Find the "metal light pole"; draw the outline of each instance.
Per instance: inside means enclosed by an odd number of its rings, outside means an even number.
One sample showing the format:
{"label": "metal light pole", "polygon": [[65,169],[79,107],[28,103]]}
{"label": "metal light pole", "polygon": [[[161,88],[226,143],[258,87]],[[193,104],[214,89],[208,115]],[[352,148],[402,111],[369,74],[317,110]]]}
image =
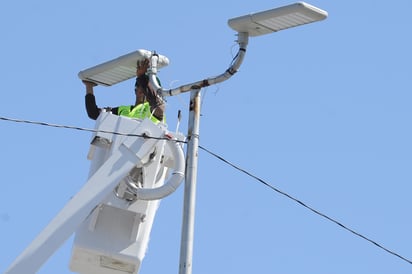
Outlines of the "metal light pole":
{"label": "metal light pole", "polygon": [[192,261],[193,253],[194,231],[195,206],[196,194],[196,187],[198,155],[199,130],[200,116],[200,88],[191,91],[189,112],[188,133],[188,142],[186,164],[185,186],[184,193],[184,202],[180,253],[179,274],[188,274],[192,273]]}
{"label": "metal light pole", "polygon": [[174,89],[166,90],[157,85],[155,80],[156,66],[156,60],[152,60],[153,74],[149,73],[151,85],[163,96],[173,96],[184,92],[191,91],[188,128],[188,143],[186,161],[185,183],[182,227],[181,238],[179,270],[179,274],[192,274],[192,269],[195,209],[197,173],[199,133],[200,113],[200,92],[201,88],[228,80],[232,76],[237,72],[244,58],[246,51],[249,36],[258,36],[279,31],[285,29],[322,20],[327,17],[327,12],[303,2],[299,2],[291,5],[230,19],[228,23],[230,27],[238,32],[238,38],[239,50],[230,67],[221,75],[178,87]]}

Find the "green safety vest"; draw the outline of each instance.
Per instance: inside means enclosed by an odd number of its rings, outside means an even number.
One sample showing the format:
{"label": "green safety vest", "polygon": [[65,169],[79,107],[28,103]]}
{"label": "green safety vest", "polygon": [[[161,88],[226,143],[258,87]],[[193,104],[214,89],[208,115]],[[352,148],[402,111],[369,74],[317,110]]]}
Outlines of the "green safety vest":
{"label": "green safety vest", "polygon": [[156,124],[160,122],[155,116],[153,116],[150,110],[150,104],[147,102],[138,105],[133,108],[130,106],[119,106],[118,109],[118,115],[125,116],[127,117],[141,119],[150,118],[152,122],[156,123]]}

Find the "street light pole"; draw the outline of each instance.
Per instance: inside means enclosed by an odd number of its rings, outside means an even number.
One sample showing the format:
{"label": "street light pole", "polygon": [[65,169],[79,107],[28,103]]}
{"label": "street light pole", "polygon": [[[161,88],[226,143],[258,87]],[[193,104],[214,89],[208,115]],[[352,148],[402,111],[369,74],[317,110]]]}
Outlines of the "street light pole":
{"label": "street light pole", "polygon": [[199,133],[200,113],[200,88],[191,91],[189,112],[188,133],[188,142],[186,164],[185,186],[184,191],[184,200],[181,242],[180,253],[179,274],[192,274],[192,268],[193,247],[194,237],[194,225],[195,211],[196,189],[198,154]]}
{"label": "street light pole", "polygon": [[181,239],[179,270],[179,274],[192,274],[193,243],[195,208],[196,188],[198,153],[199,135],[201,88],[219,83],[229,79],[237,72],[243,60],[248,42],[248,37],[247,33],[238,33],[238,38],[239,50],[230,67],[223,73],[217,76],[205,79],[178,87],[178,88],[167,90],[162,88],[158,83],[156,79],[157,67],[157,55],[151,56],[151,65],[148,71],[149,77],[149,85],[160,94],[164,96],[174,96],[189,91],[191,92],[190,99],[188,129],[188,142],[186,155],[185,182],[182,226]]}
{"label": "street light pole", "polygon": [[164,89],[157,83],[156,79],[157,65],[158,59],[157,55],[152,56],[149,72],[149,82],[152,88],[159,94],[166,96],[172,96],[191,91],[188,128],[188,142],[186,162],[183,214],[179,270],[179,274],[192,274],[192,269],[195,205],[197,171],[200,115],[200,92],[201,88],[216,84],[227,80],[233,76],[238,70],[243,60],[248,42],[249,36],[259,36],[302,25],[322,20],[327,17],[327,12],[303,2],[299,2],[291,5],[230,19],[228,23],[231,28],[238,32],[238,38],[239,50],[230,67],[222,74],[215,77],[209,78],[168,90]]}

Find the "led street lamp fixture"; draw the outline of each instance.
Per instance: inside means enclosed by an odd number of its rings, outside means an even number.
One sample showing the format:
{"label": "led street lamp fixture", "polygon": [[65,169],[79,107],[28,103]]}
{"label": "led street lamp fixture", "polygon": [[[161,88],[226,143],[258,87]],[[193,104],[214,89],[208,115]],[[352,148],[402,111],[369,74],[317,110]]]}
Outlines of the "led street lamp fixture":
{"label": "led street lamp fixture", "polygon": [[297,3],[269,10],[247,15],[234,18],[229,20],[228,23],[231,28],[240,33],[248,33],[249,36],[257,36],[279,31],[285,29],[322,20],[328,16],[327,12],[309,4],[302,2]]}
{"label": "led street lamp fixture", "polygon": [[[151,51],[140,49],[109,61],[95,66],[79,72],[78,75],[80,79],[90,81],[100,85],[107,86],[111,86],[120,82],[127,80],[131,78],[136,77],[136,70],[137,62],[151,57],[153,53]],[[166,67],[169,63],[168,58],[162,55],[158,55],[158,68]]]}

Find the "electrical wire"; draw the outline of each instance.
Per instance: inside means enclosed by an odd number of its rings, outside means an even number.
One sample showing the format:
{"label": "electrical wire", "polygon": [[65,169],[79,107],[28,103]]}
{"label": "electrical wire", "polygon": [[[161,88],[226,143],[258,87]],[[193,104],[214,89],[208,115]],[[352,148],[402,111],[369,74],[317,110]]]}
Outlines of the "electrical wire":
{"label": "electrical wire", "polygon": [[[164,140],[170,141],[171,139],[170,139],[166,137],[156,137],[144,135],[125,133],[115,132],[111,131],[99,130],[94,129],[71,126],[64,125],[54,124],[43,122],[34,121],[17,119],[4,117],[0,117],[0,120],[18,123],[32,124],[50,127],[60,128],[71,129],[90,132],[98,133],[98,132],[111,134],[123,136],[138,137],[149,139]],[[187,143],[187,141],[174,140],[171,140],[179,143]]]}
{"label": "electrical wire", "polygon": [[381,249],[401,259],[410,264],[412,264],[412,260],[410,260],[387,248],[373,240],[359,233],[338,221],[331,217],[325,214],[320,212],[307,204],[296,198],[283,191],[282,191],[268,183],[262,179],[241,168],[230,162],[224,158],[209,150],[202,146],[198,147],[216,158],[227,164],[237,170],[258,181],[267,187],[276,192],[292,200],[297,203],[316,214],[339,226],[344,229],[357,236],[371,243]]}
{"label": "electrical wire", "polygon": [[[204,147],[199,145],[199,148],[209,154],[228,165],[252,178],[274,191],[280,194],[297,203],[310,211],[323,218],[337,225],[347,231],[363,239],[390,254],[412,265],[412,260],[408,259],[405,257],[387,248],[375,241],[352,229],[333,218],[317,210],[298,199],[287,193],[273,186],[264,180],[227,160],[221,156],[211,151]],[[100,132],[118,135],[137,137],[140,137],[150,139],[165,140],[170,141],[170,139],[165,137],[154,137],[142,135],[121,133],[118,132],[104,131],[79,127],[62,125],[27,120],[23,120],[4,117],[0,116],[0,120],[19,123],[33,124],[38,125],[59,128],[71,129],[75,130],[93,132]],[[174,141],[184,143],[188,143],[185,141],[172,140]]]}

